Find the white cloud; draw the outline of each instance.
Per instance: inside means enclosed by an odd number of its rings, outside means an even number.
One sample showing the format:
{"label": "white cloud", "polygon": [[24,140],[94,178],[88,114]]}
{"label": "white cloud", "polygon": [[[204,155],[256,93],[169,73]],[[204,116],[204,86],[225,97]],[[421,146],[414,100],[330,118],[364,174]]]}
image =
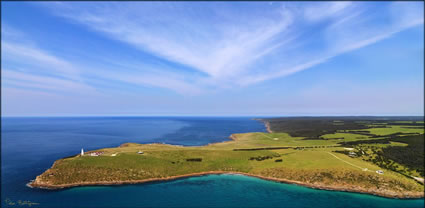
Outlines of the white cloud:
{"label": "white cloud", "polygon": [[[23,63],[28,63],[32,65],[45,66],[49,66],[43,68],[50,71],[51,71],[66,77],[74,79],[79,80],[80,73],[78,69],[68,62],[38,48],[21,44],[14,43],[5,41],[2,41],[2,59],[12,60]],[[42,71],[38,73],[43,73]]]}
{"label": "white cloud", "polygon": [[35,75],[6,69],[2,69],[2,80],[5,85],[11,85],[19,87],[56,91],[62,92],[64,91],[73,93],[77,92],[84,93],[91,92],[95,92],[95,89],[85,84],[80,82],[63,79],[52,77]]}
{"label": "white cloud", "polygon": [[[208,21],[204,23],[197,22],[197,12],[188,11],[177,15],[173,9],[160,9],[156,6],[151,5],[144,7],[144,4],[135,4],[128,7],[118,6],[113,8],[114,4],[103,4],[89,11],[79,7],[74,8],[66,7],[66,12],[59,10],[57,14],[87,26],[92,29],[103,33],[112,38],[125,42],[142,50],[146,50],[169,60],[193,67],[215,78],[220,77],[230,76],[243,70],[245,66],[253,61],[252,57],[256,56],[275,47],[268,42],[282,32],[293,22],[291,11],[283,8],[270,12],[275,14],[275,19],[247,19],[243,27],[228,19],[224,22],[214,22]],[[167,15],[152,15],[153,11],[167,12]],[[220,11],[211,11],[220,18],[225,18],[220,16]]]}
{"label": "white cloud", "polygon": [[[295,4],[291,2],[278,3],[271,5],[260,3],[244,4],[244,7],[233,7],[224,3],[139,2],[103,3],[73,3],[45,4],[53,13],[74,23],[82,25],[96,32],[129,45],[139,50],[153,54],[161,58],[199,71],[202,75],[189,73],[160,66],[151,66],[138,62],[133,65],[123,60],[107,60],[116,65],[120,65],[124,70],[100,69],[83,71],[89,75],[108,80],[143,86],[151,86],[169,89],[182,94],[199,94],[209,89],[226,88],[236,86],[244,86],[292,74],[315,66],[341,54],[364,47],[389,37],[398,32],[423,23],[423,3],[395,2],[391,3],[355,2],[303,2]],[[1,42],[6,52],[17,57],[41,63],[50,63],[52,69],[61,71],[74,79],[81,76],[81,68],[47,52],[37,48]]]}
{"label": "white cloud", "polygon": [[344,1],[336,1],[334,2],[321,2],[313,3],[305,8],[304,11],[304,17],[309,21],[314,21],[312,22],[318,21],[334,16],[341,15],[346,12],[345,10],[354,4],[352,2]]}
{"label": "white cloud", "polygon": [[[132,73],[117,70],[105,69],[91,69],[88,67],[80,67],[54,55],[35,46],[28,46],[13,42],[2,41],[2,55],[6,60],[18,62],[23,66],[13,67],[15,70],[2,68],[2,80],[4,84],[22,88],[44,90],[57,92],[78,93],[86,93],[99,94],[95,87],[88,84],[96,81],[89,78],[83,78],[82,72],[84,71],[84,76],[93,77],[114,82],[120,82],[142,86],[150,86],[163,88],[175,91],[182,94],[199,94],[202,90],[186,81],[182,75],[166,73],[159,71],[156,72],[151,69],[136,73],[134,69],[147,66],[133,66],[112,60],[113,63],[132,69]],[[25,42],[30,42],[31,40],[25,39],[21,39]],[[25,35],[20,37],[26,37]]]}

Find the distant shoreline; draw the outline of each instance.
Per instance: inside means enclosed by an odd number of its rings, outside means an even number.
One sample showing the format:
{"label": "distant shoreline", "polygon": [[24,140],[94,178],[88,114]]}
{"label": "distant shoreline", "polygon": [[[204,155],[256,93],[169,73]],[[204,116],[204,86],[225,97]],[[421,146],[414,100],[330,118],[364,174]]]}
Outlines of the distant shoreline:
{"label": "distant shoreline", "polygon": [[270,122],[268,121],[262,121],[265,123],[266,129],[268,133],[273,133],[273,132],[270,127]]}
{"label": "distant shoreline", "polygon": [[140,184],[152,182],[171,181],[175,180],[180,179],[210,175],[220,175],[224,174],[233,175],[241,175],[258,178],[260,179],[277,182],[289,184],[293,184],[315,189],[324,190],[349,192],[356,193],[369,194],[382,197],[394,199],[419,199],[424,198],[424,193],[418,194],[407,194],[401,195],[397,193],[387,191],[385,192],[381,192],[374,190],[368,190],[360,188],[347,187],[341,186],[330,186],[314,184],[278,178],[268,177],[247,173],[242,172],[224,171],[207,171],[205,172],[193,173],[161,178],[153,178],[140,180],[124,181],[110,181],[88,182],[75,183],[58,185],[42,184],[34,183],[36,180],[29,183],[26,185],[32,188],[37,188],[53,190],[60,189],[85,186],[100,186],[121,185]]}
{"label": "distant shoreline", "polygon": [[265,127],[266,127],[266,131],[269,133],[273,133],[273,132],[270,127],[270,122],[261,118],[262,119],[253,119],[255,120],[262,121],[260,122],[264,123]]}

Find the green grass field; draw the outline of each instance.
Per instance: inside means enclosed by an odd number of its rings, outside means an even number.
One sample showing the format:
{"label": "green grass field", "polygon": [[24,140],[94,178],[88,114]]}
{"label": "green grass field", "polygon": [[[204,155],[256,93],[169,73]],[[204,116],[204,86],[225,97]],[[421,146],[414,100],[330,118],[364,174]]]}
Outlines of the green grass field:
{"label": "green grass field", "polygon": [[[362,155],[354,158],[334,151],[348,151],[338,143],[345,141],[360,141],[372,139],[368,136],[349,133],[338,133],[322,135],[320,139],[307,139],[303,137],[292,137],[286,133],[258,133],[233,134],[231,141],[195,147],[186,147],[161,144],[142,144],[128,143],[116,148],[110,148],[95,150],[104,152],[101,156],[89,156],[90,151],[84,156],[79,155],[72,157],[58,160],[53,167],[38,177],[34,184],[55,185],[62,185],[89,182],[114,182],[139,180],[156,178],[158,179],[187,174],[211,171],[222,171],[247,173],[267,177],[271,177],[329,186],[348,185],[362,190],[375,189],[392,192],[401,195],[405,193],[418,193],[423,192],[424,187],[411,178],[392,170],[384,169],[371,162],[366,161],[366,156]],[[423,129],[405,129],[401,126],[391,126],[391,128],[372,128],[366,130],[378,135],[392,134],[396,132],[413,133],[423,133]],[[388,144],[368,144],[380,148],[391,146],[405,146],[406,144],[398,142],[392,142]],[[403,172],[418,176],[415,171]],[[384,170],[384,174],[377,174],[376,170]],[[364,150],[369,151],[369,147],[363,146]],[[371,151],[368,158],[374,157]],[[400,164],[400,170],[405,170]],[[137,154],[141,150],[144,154]],[[354,150],[358,152],[358,148]]]}
{"label": "green grass field", "polygon": [[397,133],[413,133],[424,134],[424,129],[422,128],[410,128],[409,126],[397,125],[389,125],[391,126],[387,126],[387,128],[373,128],[358,130],[361,131],[368,131],[372,134],[379,135],[387,135]]}

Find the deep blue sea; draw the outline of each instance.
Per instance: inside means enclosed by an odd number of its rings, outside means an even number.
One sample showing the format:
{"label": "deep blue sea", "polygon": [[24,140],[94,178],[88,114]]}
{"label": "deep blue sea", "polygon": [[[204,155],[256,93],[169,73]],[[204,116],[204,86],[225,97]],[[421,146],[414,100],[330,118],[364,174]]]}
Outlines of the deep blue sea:
{"label": "deep blue sea", "polygon": [[100,207],[104,208],[113,207],[318,207],[424,207],[424,200],[404,200],[390,199],[363,194],[318,190],[308,188],[295,185],[284,184],[240,175],[213,175],[181,179],[173,181],[133,185],[80,187],[54,191],[28,188],[26,184],[51,166],[55,160],[64,157],[78,154],[81,148],[89,150],[107,147],[115,147],[126,142],[148,143],[157,142],[184,145],[204,145],[210,143],[229,140],[230,134],[236,133],[265,131],[265,127],[261,122],[245,118],[189,117],[80,117],[78,118],[2,118],[1,147],[1,203],[2,207],[30,207],[26,205],[19,205],[19,201],[30,201],[38,204],[31,207],[50,207],[54,208],[67,207]]}

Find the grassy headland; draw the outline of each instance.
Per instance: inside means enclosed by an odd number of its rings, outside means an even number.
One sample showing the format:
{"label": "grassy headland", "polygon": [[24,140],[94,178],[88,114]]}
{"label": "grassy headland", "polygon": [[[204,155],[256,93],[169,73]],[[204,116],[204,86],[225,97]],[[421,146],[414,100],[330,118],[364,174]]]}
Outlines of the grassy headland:
{"label": "grassy headland", "polygon": [[[412,177],[423,178],[423,150],[424,134],[423,123],[407,120],[403,122],[372,120],[355,120],[340,118],[331,120],[315,122],[310,120],[305,120],[311,127],[298,127],[299,131],[286,131],[285,128],[297,126],[285,120],[284,127],[272,122],[280,120],[266,120],[274,133],[248,133],[231,135],[232,141],[210,144],[205,146],[187,147],[163,144],[144,144],[126,143],[119,147],[96,150],[104,153],[100,156],[75,156],[57,160],[52,167],[36,178],[30,185],[34,187],[51,188],[61,188],[85,185],[104,185],[137,183],[160,180],[166,180],[197,175],[227,173],[238,173],[278,181],[303,185],[316,188],[368,193],[387,197],[416,198],[424,196],[424,186]],[[416,157],[422,153],[422,167],[419,158],[412,162],[405,157]],[[306,124],[295,119],[296,123],[301,126]],[[376,170],[383,170],[384,174],[378,174]],[[143,154],[137,153],[143,150]],[[421,143],[422,149],[418,148]]]}

